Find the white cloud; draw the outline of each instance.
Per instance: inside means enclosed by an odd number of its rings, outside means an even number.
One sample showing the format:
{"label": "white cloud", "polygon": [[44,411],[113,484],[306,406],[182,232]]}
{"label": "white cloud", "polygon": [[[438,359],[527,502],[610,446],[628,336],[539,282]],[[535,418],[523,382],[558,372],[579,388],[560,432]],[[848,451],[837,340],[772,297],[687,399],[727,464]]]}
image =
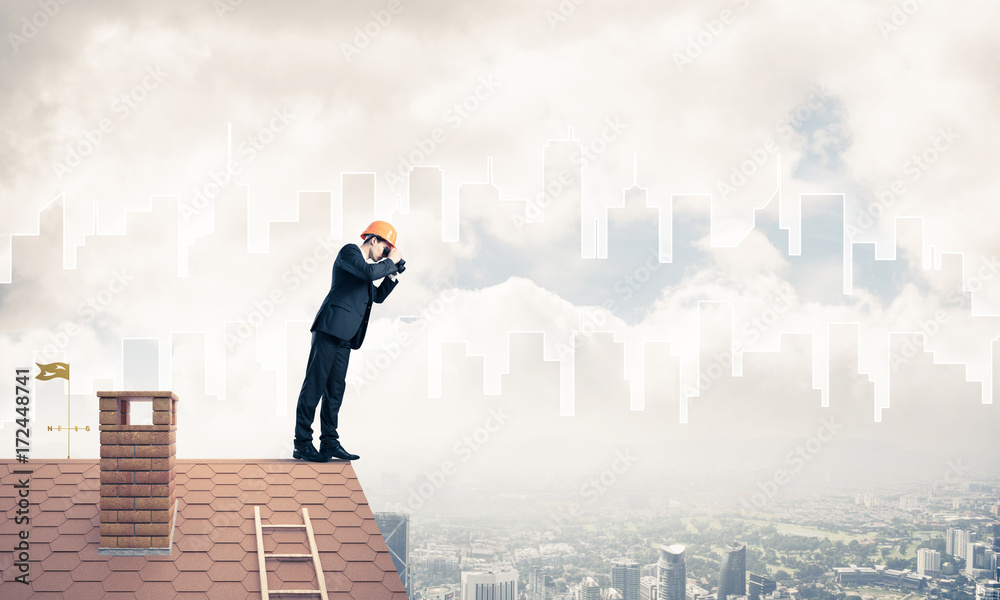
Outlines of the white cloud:
{"label": "white cloud", "polygon": [[[433,338],[467,341],[470,354],[481,354],[489,383],[505,369],[509,331],[545,331],[546,357],[579,326],[584,297],[617,299],[614,269],[631,272],[629,261],[574,261],[576,206],[552,205],[546,227],[513,228],[507,203],[462,207],[462,240],[441,245],[441,224],[431,213],[393,214],[397,194],[385,177],[438,127],[447,135],[420,162],[443,167],[445,198],[454,198],[461,183],[485,181],[486,158],[493,157],[493,181],[502,200],[536,198],[542,191],[542,150],[546,140],[564,138],[570,125],[585,146],[598,139],[609,117],[628,126],[583,172],[583,197],[599,210],[618,203],[633,179],[633,155],[650,204],[665,207],[672,193],[718,194],[716,182],[771,137],[781,148],[782,201],[789,207],[800,193],[846,192],[849,220],[898,178],[907,188],[866,236],[889,243],[891,216],[925,216],[925,244],[971,257],[996,255],[993,156],[997,129],[995,65],[994,5],[978,1],[966,12],[930,2],[887,39],[878,30],[890,7],[865,2],[775,3],[663,3],[585,4],[553,29],[544,15],[557,4],[410,3],[349,63],[340,48],[371,18],[369,7],[338,5],[305,13],[269,4],[246,4],[222,19],[198,2],[121,9],[106,2],[71,6],[26,46],[1,58],[0,217],[3,235],[32,231],[38,210],[65,190],[70,253],[79,259],[75,270],[47,279],[18,272],[3,293],[4,346],[24,355],[46,342],[46,330],[69,318],[80,302],[101,290],[113,268],[125,268],[138,278],[69,347],[71,358],[92,363],[79,371],[106,378],[118,372],[121,336],[168,337],[171,331],[204,330],[210,337],[209,362],[220,365],[223,322],[247,317],[276,288],[288,297],[261,326],[261,353],[250,352],[233,372],[260,387],[270,378],[253,370],[280,368],[286,322],[309,322],[329,284],[329,263],[322,263],[293,289],[279,282],[309,252],[312,237],[272,239],[268,256],[248,255],[238,203],[249,192],[249,247],[263,249],[268,220],[292,218],[298,190],[328,190],[339,201],[342,172],[375,172],[378,211],[400,222],[401,247],[411,264],[397,292],[374,313],[368,354],[392,339],[394,317],[423,313],[445,288],[462,288],[430,327]],[[767,311],[793,274],[785,251],[754,230],[737,250],[714,251],[704,238],[698,247],[710,256],[705,266],[660,265],[669,278],[635,324],[602,312],[608,336],[588,339],[588,363],[628,377],[634,346],[644,340],[667,340],[684,360],[696,355],[698,300],[730,301],[736,330]],[[759,334],[761,347],[773,348],[783,330],[822,333],[829,322],[859,322],[863,333],[862,370],[878,368],[886,331],[920,326],[948,297],[908,287],[886,307],[863,290],[827,303],[795,302]],[[170,222],[134,233],[152,196],[175,196],[185,204],[226,164],[228,125],[243,172],[219,197],[214,236],[199,238],[190,250],[191,279],[175,278]],[[975,363],[970,372],[985,373],[983,350],[996,324],[964,318],[952,309],[953,324],[931,342],[939,358]],[[116,128],[62,180],[51,167],[106,117]],[[773,162],[760,172],[723,217],[747,220],[769,191]],[[724,7],[735,17],[682,71],[673,59]],[[295,116],[251,161],[240,145],[269,126],[274,110]],[[827,264],[799,279],[795,298],[820,296],[841,273]],[[781,359],[745,382],[748,397],[780,392]],[[906,165],[951,126],[958,137],[915,177]],[[426,379],[426,366],[409,350],[391,381],[380,377],[370,388]],[[577,393],[618,403],[628,383],[611,377]],[[347,203],[343,241],[355,241],[355,226],[376,216],[375,207]],[[62,260],[51,246],[12,257],[22,270]],[[457,411],[435,423],[444,433],[473,424],[479,413]],[[474,389],[484,378],[463,361],[457,389]],[[37,5],[5,3],[5,22],[15,24]],[[123,117],[114,100],[136,89],[145,98]],[[93,204],[99,205],[100,234],[132,232],[127,244],[93,233]],[[247,392],[261,411],[273,411],[274,399],[253,389]],[[789,130],[778,122],[801,109],[810,116]],[[404,422],[385,425],[400,439],[414,439]],[[494,285],[472,283],[481,269],[496,274]],[[167,75],[153,87],[146,69],[160,66]],[[457,127],[449,109],[470,102]],[[807,180],[794,177],[801,164],[816,166]],[[550,378],[552,364],[540,364],[529,373]],[[513,254],[476,261],[497,246]],[[489,94],[479,87],[484,76],[500,82]],[[934,285],[940,273],[909,273]],[[913,374],[915,392],[932,371]],[[982,295],[1000,296],[994,283]]]}

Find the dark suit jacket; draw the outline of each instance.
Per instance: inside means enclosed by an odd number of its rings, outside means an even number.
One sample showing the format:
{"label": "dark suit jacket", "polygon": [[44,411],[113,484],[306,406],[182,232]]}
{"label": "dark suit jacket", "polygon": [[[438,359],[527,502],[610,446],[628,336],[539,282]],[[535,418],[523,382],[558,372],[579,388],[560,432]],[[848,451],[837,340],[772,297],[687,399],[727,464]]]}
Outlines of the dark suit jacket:
{"label": "dark suit jacket", "polygon": [[351,342],[351,348],[359,349],[364,338],[373,301],[381,304],[398,282],[385,278],[377,288],[372,281],[399,272],[395,264],[386,258],[373,264],[366,261],[358,244],[349,243],[341,248],[333,265],[331,287],[316,316],[310,330],[323,332]]}

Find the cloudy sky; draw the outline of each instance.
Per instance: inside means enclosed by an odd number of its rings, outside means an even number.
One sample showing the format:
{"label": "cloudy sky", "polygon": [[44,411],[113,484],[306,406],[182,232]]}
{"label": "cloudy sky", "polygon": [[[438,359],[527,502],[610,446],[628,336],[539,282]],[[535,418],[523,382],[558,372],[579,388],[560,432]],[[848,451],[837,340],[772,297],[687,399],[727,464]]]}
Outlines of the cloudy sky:
{"label": "cloudy sky", "polygon": [[[993,344],[1000,334],[995,169],[999,121],[997,4],[869,0],[803,3],[790,0],[493,2],[391,1],[338,3],[232,0],[129,3],[5,1],[0,16],[0,236],[0,357],[6,373],[35,362],[71,362],[73,421],[97,425],[95,391],[142,385],[175,390],[181,397],[180,457],[290,456],[294,406],[309,341],[308,326],[329,286],[330,256],[376,217],[395,222],[408,268],[395,292],[375,313],[363,350],[354,353],[340,431],[346,447],[364,456],[357,469],[378,490],[382,473],[398,473],[403,486],[419,483],[451,460],[461,468],[444,487],[469,479],[539,482],[559,473],[603,472],[623,448],[640,456],[636,472],[667,478],[680,470],[712,474],[731,443],[750,448],[732,468],[758,473],[781,468],[783,455],[833,419],[843,425],[823,454],[843,466],[875,457],[940,475],[956,456],[991,476],[997,465],[988,449],[999,418],[993,403]],[[58,381],[36,383],[34,458],[64,456],[66,438],[41,428],[65,422],[66,391]],[[97,435],[83,432],[73,438],[74,457],[97,457]],[[3,422],[2,456],[13,456],[13,403]],[[689,458],[667,464],[660,458],[668,447]],[[433,182],[411,182],[413,166]]]}

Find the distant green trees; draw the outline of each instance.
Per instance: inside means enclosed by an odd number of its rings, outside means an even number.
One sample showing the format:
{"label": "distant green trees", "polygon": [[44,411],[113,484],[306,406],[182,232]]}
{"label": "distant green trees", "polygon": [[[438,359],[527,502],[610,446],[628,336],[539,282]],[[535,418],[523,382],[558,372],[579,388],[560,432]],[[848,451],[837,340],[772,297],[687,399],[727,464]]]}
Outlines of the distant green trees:
{"label": "distant green trees", "polygon": [[816,586],[808,585],[800,585],[798,588],[798,596],[807,600],[839,600],[844,597],[844,593],[838,594],[834,593],[825,588],[820,588]]}
{"label": "distant green trees", "polygon": [[888,560],[884,563],[887,568],[899,570],[909,569],[915,571],[916,569],[916,559],[906,559],[894,558]]}

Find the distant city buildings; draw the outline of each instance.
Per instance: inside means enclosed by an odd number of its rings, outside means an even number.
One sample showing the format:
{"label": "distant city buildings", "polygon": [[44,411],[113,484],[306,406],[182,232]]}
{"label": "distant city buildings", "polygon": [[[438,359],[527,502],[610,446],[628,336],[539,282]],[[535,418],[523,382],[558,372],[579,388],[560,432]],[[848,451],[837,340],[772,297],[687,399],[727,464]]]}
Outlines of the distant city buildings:
{"label": "distant city buildings", "polygon": [[966,561],[969,544],[977,541],[977,532],[949,527],[946,531],[946,553]]}
{"label": "distant city buildings", "polygon": [[518,572],[512,568],[500,571],[491,571],[483,572],[463,571],[461,577],[462,600],[518,600],[517,587]]}
{"label": "distant city buildings", "polygon": [[984,578],[991,579],[995,577],[998,564],[997,557],[997,553],[992,546],[977,542],[969,544],[966,554],[966,576],[972,579],[977,579]]}
{"label": "distant city buildings", "polygon": [[761,597],[769,595],[777,589],[776,581],[764,575],[750,574],[748,582],[748,595],[751,600],[760,600]]}
{"label": "distant city buildings", "polygon": [[416,549],[411,553],[411,572],[418,570],[423,574],[437,577],[458,579],[460,571],[458,552],[454,547],[447,547],[430,544],[426,548]]}
{"label": "distant city buildings", "polygon": [[578,585],[576,592],[575,600],[602,600],[601,588],[596,579],[592,577],[585,577]]}
{"label": "distant city buildings", "polygon": [[719,587],[716,600],[726,600],[729,595],[743,596],[747,594],[746,581],[746,547],[744,543],[736,542],[725,547],[719,575]]}
{"label": "distant city buildings", "polygon": [[450,586],[436,586],[434,587],[428,588],[422,592],[422,596],[423,600],[455,600],[458,596],[457,591]]}
{"label": "distant city buildings", "polygon": [[637,562],[622,560],[618,560],[613,563],[611,571],[611,578],[612,582],[611,587],[621,592],[622,596],[622,600],[639,600],[640,572],[640,566]]}
{"label": "distant city buildings", "polygon": [[544,569],[534,566],[529,574],[528,583],[529,590],[527,596],[528,600],[553,600],[556,591],[555,584],[552,578]]}
{"label": "distant city buildings", "polygon": [[941,553],[929,548],[922,548],[917,551],[917,574],[935,577],[941,575]]}
{"label": "distant city buildings", "polygon": [[409,515],[405,513],[377,512],[373,515],[381,533],[408,596],[412,596],[412,580],[409,562]]}
{"label": "distant city buildings", "polygon": [[837,583],[844,585],[881,585],[902,590],[920,591],[925,588],[929,577],[914,573],[908,569],[904,570],[889,569],[884,566],[877,566],[873,568],[852,566],[846,567],[833,568]]}
{"label": "distant city buildings", "polygon": [[687,586],[685,596],[686,600],[715,600],[716,596],[708,590],[696,585]]}
{"label": "distant city buildings", "polygon": [[658,600],[658,584],[656,576],[641,576],[639,588],[639,600]]}
{"label": "distant city buildings", "polygon": [[966,552],[966,575],[971,578],[975,579],[975,571],[984,569],[987,558],[986,555],[986,545],[979,543],[970,543]]}
{"label": "distant city buildings", "polygon": [[686,569],[683,554],[686,546],[678,544],[668,546],[664,545],[660,547],[660,556],[657,567],[658,575],[658,600],[686,600]]}
{"label": "distant city buildings", "polygon": [[863,494],[857,494],[855,497],[855,504],[863,505],[867,508],[879,508],[883,506],[883,500],[870,493]]}
{"label": "distant city buildings", "polygon": [[994,580],[988,580],[983,582],[979,582],[976,587],[976,600],[1000,600],[1000,581]]}
{"label": "distant city buildings", "polygon": [[[946,507],[950,499],[943,496],[908,519],[921,531],[955,522],[971,524],[947,529],[946,542],[932,548],[914,547],[924,541],[923,534],[899,539],[897,519],[908,518],[891,501],[880,509],[884,514],[873,517],[870,510],[858,505],[854,493],[838,497],[790,501],[781,508],[789,510],[789,523],[821,517],[830,522],[829,531],[863,533],[858,540],[871,553],[905,541],[916,555],[915,568],[901,570],[880,566],[871,568],[852,565],[829,570],[834,555],[852,556],[850,550],[834,549],[828,555],[822,550],[828,544],[800,539],[804,559],[827,568],[826,574],[810,569],[805,575],[784,577],[781,586],[764,571],[750,574],[746,569],[748,559],[758,566],[746,544],[733,541],[722,548],[717,562],[710,557],[720,550],[717,531],[691,535],[697,545],[665,545],[657,547],[657,563],[614,557],[633,556],[633,544],[593,529],[577,544],[560,541],[556,535],[541,535],[527,528],[515,535],[499,536],[497,543],[485,544],[482,535],[471,536],[459,543],[452,531],[430,528],[434,539],[414,554],[415,564],[429,566],[439,559],[449,570],[457,561],[466,572],[497,572],[495,565],[508,565],[508,559],[536,567],[526,567],[527,587],[519,591],[523,600],[632,600],[632,583],[638,600],[662,600],[670,595],[692,600],[801,600],[812,591],[825,590],[850,595],[871,595],[869,590],[840,590],[833,584],[884,588],[873,593],[903,596],[910,593],[951,597],[954,592],[962,592],[968,600],[998,600],[997,542],[988,517],[983,514],[995,500],[974,498],[977,514],[951,514]],[[425,600],[461,600],[458,576],[446,576],[443,569],[436,569],[432,577],[421,567],[415,580],[428,587],[418,591]],[[797,573],[800,564],[785,561],[785,547],[771,542],[768,533],[760,540],[761,559],[777,568]],[[955,542],[978,537],[980,541],[967,545],[965,553],[973,562],[954,561],[937,547],[960,553]],[[491,579],[489,588],[469,600],[483,600],[504,591]],[[590,551],[608,562],[584,559]],[[976,581],[967,581],[970,567]],[[956,579],[955,563],[962,566]],[[889,490],[877,490],[891,499]],[[770,550],[778,553],[779,559],[774,561]],[[509,587],[514,590],[514,577],[510,577]],[[470,584],[466,575],[462,584]]]}

